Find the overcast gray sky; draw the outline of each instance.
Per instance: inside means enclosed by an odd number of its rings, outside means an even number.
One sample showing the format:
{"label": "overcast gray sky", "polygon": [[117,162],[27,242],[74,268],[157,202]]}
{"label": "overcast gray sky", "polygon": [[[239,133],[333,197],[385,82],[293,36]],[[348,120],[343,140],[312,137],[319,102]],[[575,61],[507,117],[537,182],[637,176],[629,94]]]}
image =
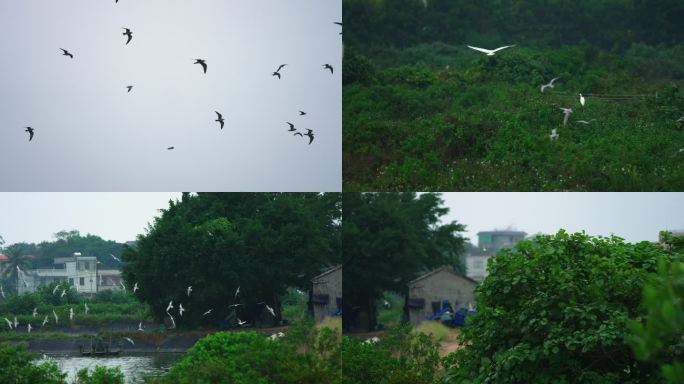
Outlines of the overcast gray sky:
{"label": "overcast gray sky", "polygon": [[467,235],[473,243],[477,243],[477,232],[487,230],[512,228],[532,234],[541,233],[553,234],[562,228],[572,232],[584,231],[593,235],[606,235],[615,234],[630,242],[649,241],[656,241],[660,230],[684,229],[684,193],[446,193],[442,196],[451,211],[445,220],[454,220],[467,225]]}
{"label": "overcast gray sky", "polygon": [[36,243],[53,240],[53,234],[62,230],[78,230],[83,234],[91,233],[104,239],[120,242],[135,240],[136,235],[144,232],[148,224],[159,214],[158,210],[167,208],[170,199],[180,199],[182,193],[157,192],[159,193],[0,193],[0,234],[8,245],[19,242]]}
{"label": "overcast gray sky", "polygon": [[[163,191],[167,190],[244,191],[337,191],[341,190],[341,27],[332,23],[341,20],[341,0],[192,0],[119,0],[81,0],[59,1],[31,0],[9,1],[0,1],[0,48],[4,59],[0,63],[0,138],[4,161],[0,162],[0,191]],[[316,140],[309,147],[307,138],[295,137],[287,130],[286,120],[305,132],[305,127],[314,130]],[[197,57],[206,59],[209,67],[206,76],[194,61]],[[122,26],[133,30],[133,41],[126,47]],[[227,125],[221,132],[214,111],[223,113]],[[35,127],[35,138],[29,144],[25,126]],[[270,75],[285,62],[281,81]],[[68,50],[76,56],[73,60],[61,55],[60,47]],[[325,63],[334,65],[334,76],[322,68]],[[124,87],[128,85],[135,86],[129,95]],[[299,109],[309,114],[300,117]]]}

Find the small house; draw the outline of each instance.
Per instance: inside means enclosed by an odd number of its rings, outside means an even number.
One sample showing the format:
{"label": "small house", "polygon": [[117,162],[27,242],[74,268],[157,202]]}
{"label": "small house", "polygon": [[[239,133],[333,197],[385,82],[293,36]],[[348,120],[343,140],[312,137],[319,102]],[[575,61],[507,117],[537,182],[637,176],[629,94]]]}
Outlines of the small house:
{"label": "small house", "polygon": [[329,317],[338,314],[342,307],[342,266],[339,265],[322,273],[312,279],[313,288],[312,290],[311,301],[313,305],[313,311],[315,322],[321,322],[325,317]]}
{"label": "small house", "polygon": [[415,279],[408,283],[408,296],[407,305],[409,313],[409,319],[412,325],[417,326],[431,315],[436,312],[442,309],[443,301],[448,301],[453,310],[475,304],[474,292],[477,281],[453,271],[450,267],[445,266],[427,273]]}

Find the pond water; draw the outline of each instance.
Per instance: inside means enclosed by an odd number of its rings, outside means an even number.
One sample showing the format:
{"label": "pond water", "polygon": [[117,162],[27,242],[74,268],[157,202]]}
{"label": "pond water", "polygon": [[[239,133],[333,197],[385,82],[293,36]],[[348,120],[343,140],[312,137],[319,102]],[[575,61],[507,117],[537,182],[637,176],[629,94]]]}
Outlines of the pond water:
{"label": "pond water", "polygon": [[[144,377],[153,374],[164,372],[184,355],[181,353],[127,353],[125,356],[93,358],[89,357],[82,357],[77,354],[47,354],[47,358],[57,362],[60,369],[68,374],[68,381],[71,382],[75,380],[76,373],[83,368],[93,368],[97,365],[109,367],[120,367],[125,376],[126,384],[134,384],[143,383]],[[45,361],[44,357],[35,361],[36,364]]]}

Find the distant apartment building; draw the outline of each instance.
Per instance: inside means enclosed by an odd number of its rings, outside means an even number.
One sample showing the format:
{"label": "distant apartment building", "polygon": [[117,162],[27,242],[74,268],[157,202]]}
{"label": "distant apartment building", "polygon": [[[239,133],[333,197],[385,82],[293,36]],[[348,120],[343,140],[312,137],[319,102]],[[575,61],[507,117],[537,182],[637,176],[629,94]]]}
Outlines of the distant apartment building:
{"label": "distant apartment building", "polygon": [[503,230],[496,230],[492,231],[486,231],[478,232],[478,243],[477,247],[469,251],[465,258],[466,276],[480,283],[488,275],[487,266],[488,259],[496,254],[500,249],[513,247],[518,242],[524,239],[527,234],[521,231]]}
{"label": "distant apartment building", "polygon": [[[73,286],[78,293],[85,295],[93,295],[100,290],[113,289],[112,284],[120,284],[121,276],[119,270],[105,270],[99,271],[97,258],[93,256],[83,256],[79,253],[74,253],[74,255],[69,257],[62,257],[54,258],[53,263],[53,267],[49,269],[42,269],[28,270],[24,275],[22,281],[19,285],[19,293],[32,292],[36,290],[39,286],[49,284],[53,282],[66,282]],[[121,289],[120,285],[115,289]]]}

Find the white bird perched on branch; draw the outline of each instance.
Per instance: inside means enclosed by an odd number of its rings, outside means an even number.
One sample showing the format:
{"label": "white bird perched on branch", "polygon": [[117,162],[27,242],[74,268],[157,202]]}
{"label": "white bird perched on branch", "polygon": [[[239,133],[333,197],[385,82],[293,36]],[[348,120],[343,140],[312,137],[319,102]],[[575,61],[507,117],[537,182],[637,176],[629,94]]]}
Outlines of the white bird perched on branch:
{"label": "white bird perched on branch", "polygon": [[543,85],[542,84],[540,88],[542,93],[543,93],[546,88],[554,88],[554,82],[561,78],[559,77],[555,77],[557,78],[553,78],[549,83]]}
{"label": "white bird perched on branch", "polygon": [[504,46],[491,50],[467,45],[467,47],[471,48],[471,49],[479,51],[487,54],[487,56],[494,56],[496,52],[507,48],[514,47],[515,45]]}
{"label": "white bird perched on branch", "polygon": [[573,114],[573,110],[570,108],[560,108],[561,111],[562,109],[564,116],[563,125],[566,125],[569,117],[572,112]]}

